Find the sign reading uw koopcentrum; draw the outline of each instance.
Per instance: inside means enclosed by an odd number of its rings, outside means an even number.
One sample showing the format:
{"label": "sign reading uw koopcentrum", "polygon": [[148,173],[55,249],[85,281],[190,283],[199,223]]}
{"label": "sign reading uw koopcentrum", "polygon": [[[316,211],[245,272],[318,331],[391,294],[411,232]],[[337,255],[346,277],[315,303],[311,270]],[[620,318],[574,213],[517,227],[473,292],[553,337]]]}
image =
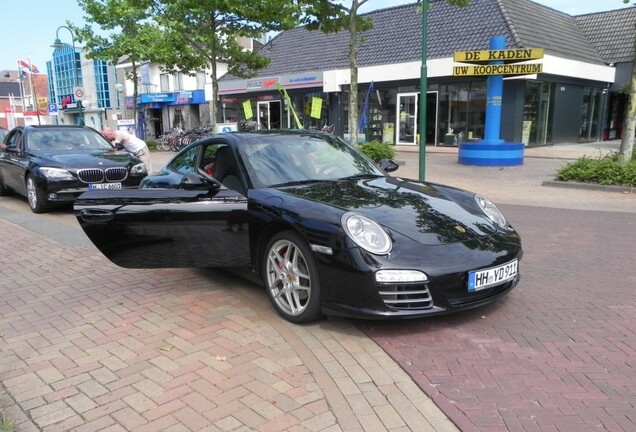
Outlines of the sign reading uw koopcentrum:
{"label": "sign reading uw koopcentrum", "polygon": [[[523,49],[487,50],[454,52],[454,62],[471,63],[475,65],[459,66],[453,66],[453,76],[497,75],[518,75],[537,74],[542,72],[542,64],[538,63],[524,64],[517,64],[515,63],[544,58],[544,48],[527,48]],[[502,61],[506,64],[487,64],[491,62],[500,62]]]}

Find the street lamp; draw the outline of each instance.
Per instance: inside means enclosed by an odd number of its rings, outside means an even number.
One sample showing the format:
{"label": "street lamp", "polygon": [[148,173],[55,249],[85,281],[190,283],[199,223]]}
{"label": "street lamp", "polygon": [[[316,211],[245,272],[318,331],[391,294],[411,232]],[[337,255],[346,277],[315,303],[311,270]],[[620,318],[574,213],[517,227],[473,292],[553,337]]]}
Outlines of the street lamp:
{"label": "street lamp", "polygon": [[[69,27],[65,26],[59,26],[56,31],[56,38],[54,43],[50,46],[56,49],[59,49],[65,46],[61,41],[59,37],[59,30],[64,28],[64,29],[68,30],[71,36],[72,45],[73,53],[72,52],[73,59],[74,81],[74,87],[79,87],[79,79],[77,71],[77,67],[75,55],[76,52],[75,43],[73,32]],[[81,100],[76,99],[76,103],[79,111],[79,125],[83,127],[85,123],[84,120],[83,105]],[[80,57],[80,66],[81,64],[81,55]]]}

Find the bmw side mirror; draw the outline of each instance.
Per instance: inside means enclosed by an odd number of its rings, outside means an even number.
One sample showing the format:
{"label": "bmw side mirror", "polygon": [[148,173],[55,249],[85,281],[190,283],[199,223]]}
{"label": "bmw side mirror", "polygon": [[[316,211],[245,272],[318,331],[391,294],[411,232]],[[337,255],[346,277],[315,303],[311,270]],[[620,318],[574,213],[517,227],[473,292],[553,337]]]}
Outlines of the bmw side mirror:
{"label": "bmw side mirror", "polygon": [[187,190],[217,190],[221,186],[219,182],[211,178],[205,176],[196,172],[188,172],[182,179],[180,183],[180,188]]}
{"label": "bmw side mirror", "polygon": [[398,163],[392,159],[383,159],[379,161],[379,168],[388,173],[396,171],[399,167]]}

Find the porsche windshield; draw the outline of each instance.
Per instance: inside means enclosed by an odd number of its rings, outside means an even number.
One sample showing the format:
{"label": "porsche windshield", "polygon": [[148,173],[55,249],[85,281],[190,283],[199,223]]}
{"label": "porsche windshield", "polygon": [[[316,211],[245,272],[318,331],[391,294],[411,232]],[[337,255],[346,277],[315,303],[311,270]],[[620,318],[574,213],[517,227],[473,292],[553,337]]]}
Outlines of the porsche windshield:
{"label": "porsche windshield", "polygon": [[39,153],[88,153],[108,151],[114,149],[108,141],[96,131],[89,129],[81,129],[51,129],[35,130],[28,134],[27,147],[30,152]]}
{"label": "porsche windshield", "polygon": [[298,134],[300,135],[271,135],[253,136],[239,148],[249,175],[255,188],[266,187],[312,181],[334,180],[361,175],[384,176],[386,174],[358,152],[342,141],[328,137]]}

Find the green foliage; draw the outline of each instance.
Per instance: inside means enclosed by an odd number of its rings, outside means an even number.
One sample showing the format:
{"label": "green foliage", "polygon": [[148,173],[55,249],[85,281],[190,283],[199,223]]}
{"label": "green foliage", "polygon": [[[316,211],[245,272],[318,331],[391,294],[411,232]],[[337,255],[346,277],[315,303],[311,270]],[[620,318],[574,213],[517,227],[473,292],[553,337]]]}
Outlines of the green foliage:
{"label": "green foliage", "polygon": [[372,141],[364,143],[359,146],[359,150],[368,157],[377,163],[383,159],[389,159],[395,157],[395,151],[393,147],[389,144],[381,143],[377,141]]}
{"label": "green foliage", "polygon": [[573,162],[568,164],[557,172],[557,179],[563,181],[574,181],[588,183],[595,183],[605,185],[636,186],[636,158],[633,157],[631,161],[621,165],[617,154],[613,153],[602,158],[596,159],[590,158],[585,156]]}
{"label": "green foliage", "polygon": [[0,412],[0,431],[16,431],[17,427],[16,423],[7,419],[6,415],[4,412]]}
{"label": "green foliage", "polygon": [[145,141],[150,151],[151,150],[157,150],[158,146],[158,141],[154,139],[148,139]]}

